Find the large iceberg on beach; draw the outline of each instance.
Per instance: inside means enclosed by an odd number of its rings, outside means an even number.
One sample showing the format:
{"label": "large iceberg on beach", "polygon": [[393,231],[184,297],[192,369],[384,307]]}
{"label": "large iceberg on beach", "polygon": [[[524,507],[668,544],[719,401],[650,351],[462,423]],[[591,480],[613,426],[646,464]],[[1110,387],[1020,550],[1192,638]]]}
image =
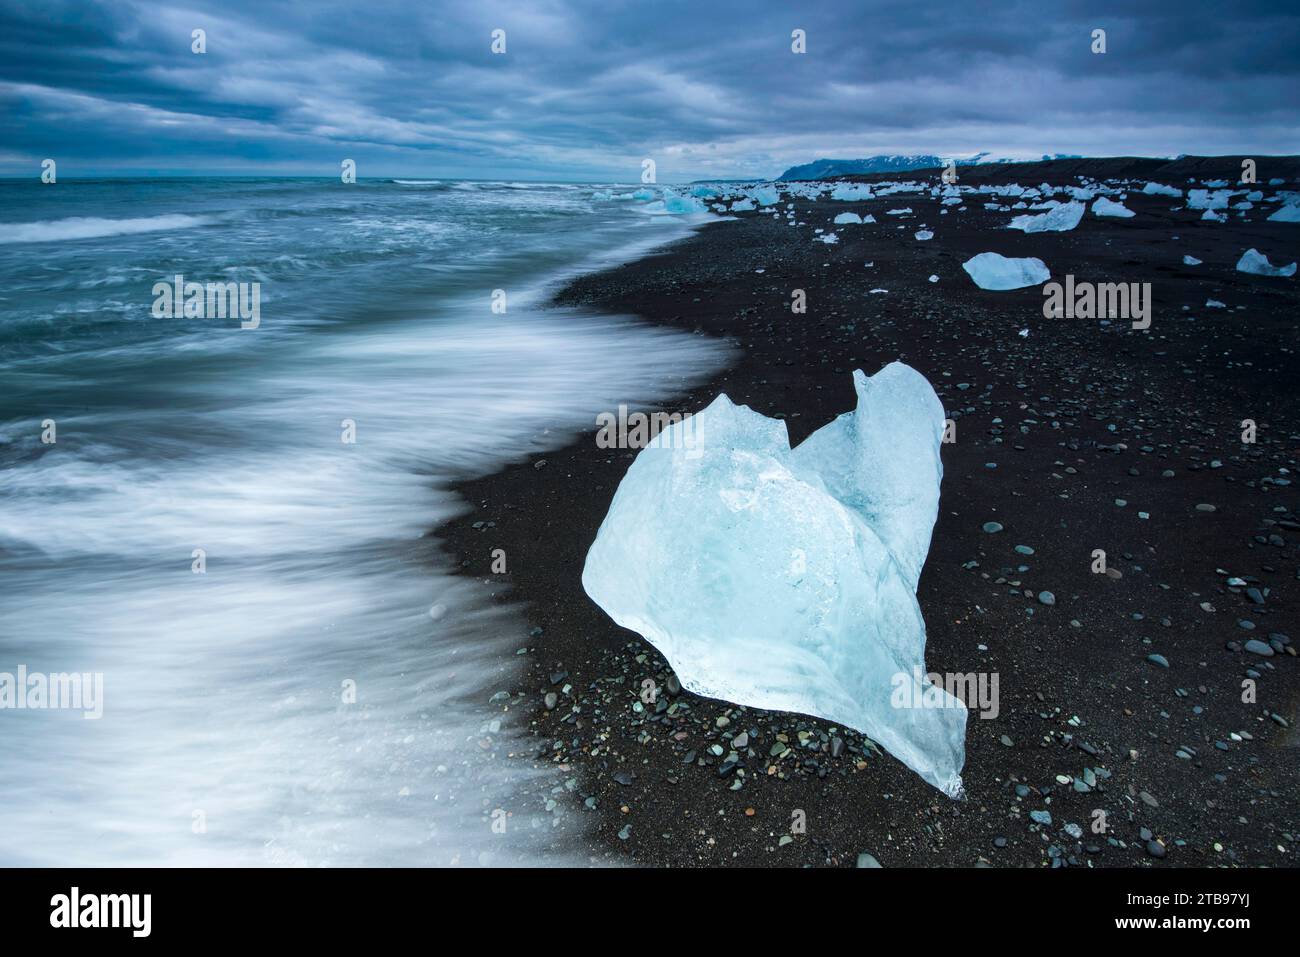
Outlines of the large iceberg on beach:
{"label": "large iceberg on beach", "polygon": [[967,711],[960,700],[925,678],[925,626],[915,594],[937,513],[941,475],[940,447],[945,425],[943,407],[925,378],[905,364],[891,363],[873,377],[854,372],[857,405],[791,450],[785,424],[720,396],[702,412],[668,427],[640,452],[624,477],[587,556],[582,579],[587,594],[619,624],[641,634],[662,652],[687,690],[746,706],[808,714],[861,731],[950,797],[960,796]]}

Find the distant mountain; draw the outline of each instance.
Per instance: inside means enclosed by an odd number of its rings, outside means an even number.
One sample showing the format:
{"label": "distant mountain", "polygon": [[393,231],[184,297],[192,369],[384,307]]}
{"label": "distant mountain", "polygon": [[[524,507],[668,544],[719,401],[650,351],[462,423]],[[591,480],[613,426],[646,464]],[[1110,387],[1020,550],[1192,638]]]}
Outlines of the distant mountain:
{"label": "distant mountain", "polygon": [[[947,158],[924,154],[908,155],[880,155],[862,159],[819,159],[811,163],[792,167],[779,176],[777,180],[819,180],[843,175],[906,171],[915,169],[943,167],[947,164]],[[967,165],[983,161],[989,154],[980,152],[973,157],[956,160],[957,165]]]}

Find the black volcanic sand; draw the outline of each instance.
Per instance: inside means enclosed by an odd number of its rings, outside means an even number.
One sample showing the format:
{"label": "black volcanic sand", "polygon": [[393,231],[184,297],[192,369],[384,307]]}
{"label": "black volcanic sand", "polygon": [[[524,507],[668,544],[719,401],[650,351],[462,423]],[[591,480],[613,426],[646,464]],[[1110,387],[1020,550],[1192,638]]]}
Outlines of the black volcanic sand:
{"label": "black volcanic sand", "polygon": [[[1212,224],[1170,197],[1128,194],[1134,220],[1086,218],[1073,232],[1028,235],[1002,228],[1012,214],[985,210],[982,196],[947,214],[929,195],[901,194],[865,202],[795,201],[800,226],[757,212],[712,225],[654,257],[573,281],[557,300],[732,340],[740,349],[734,366],[666,409],[695,412],[724,390],[735,401],[786,420],[794,444],[855,404],[850,372],[902,359],[928,377],[957,426],[957,442],[944,446],[941,509],[917,596],[928,627],[929,671],[998,673],[1000,715],[968,720],[964,801],[951,801],[860,735],[805,716],[743,708],[681,692],[661,656],[642,638],[613,624],[580,587],[584,557],[635,452],[597,449],[594,435],[459,488],[473,510],[439,532],[468,574],[493,584],[499,601],[523,601],[534,629],[515,688],[542,761],[562,766],[593,862],[656,865],[851,866],[866,852],[886,866],[1290,866],[1300,856],[1300,751],[1296,735],[1300,517],[1295,494],[1300,279],[1262,278],[1233,268],[1250,246],[1285,264],[1300,255],[1300,225],[1263,222],[1273,204]],[[1042,290],[980,291],[960,266],[981,251],[1043,258],[1057,279],[1152,283],[1155,309],[1149,332],[1087,319],[1044,319]],[[1062,182],[1081,170],[1079,163],[977,171],[981,181]],[[874,213],[877,224],[831,227],[834,214]],[[1240,163],[1205,164],[1197,173],[1235,181]],[[508,575],[491,574],[491,549],[507,551]],[[653,706],[638,705],[646,677],[662,691]],[[807,314],[790,313],[792,289],[807,290]],[[1106,550],[1112,574],[1091,571],[1094,548]],[[1241,420],[1258,422],[1257,443],[1241,443]],[[814,242],[814,228],[835,229],[839,244]],[[1255,680],[1257,702],[1242,703],[1245,679]],[[1249,639],[1263,641],[1271,657],[1245,650]],[[936,233],[930,242],[912,238],[923,224]],[[790,834],[800,810],[807,830]],[[1092,831],[1103,810],[1108,831]]]}

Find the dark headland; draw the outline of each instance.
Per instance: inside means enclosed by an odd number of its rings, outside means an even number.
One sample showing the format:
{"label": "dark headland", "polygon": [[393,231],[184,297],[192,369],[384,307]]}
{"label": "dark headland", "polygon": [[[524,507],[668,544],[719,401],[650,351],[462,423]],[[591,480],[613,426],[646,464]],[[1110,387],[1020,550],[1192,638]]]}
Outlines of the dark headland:
{"label": "dark headland", "polygon": [[[1129,220],[1086,216],[1073,231],[1030,234],[1004,228],[1012,213],[985,209],[983,195],[948,213],[927,191],[854,202],[794,199],[798,227],[762,211],[740,212],[642,260],[574,280],[556,296],[559,303],[624,314],[734,343],[735,364],[665,407],[666,412],[697,412],[719,393],[787,422],[793,444],[854,405],[851,373],[902,360],[926,375],[957,425],[956,443],[944,445],[941,508],[917,596],[928,627],[929,671],[998,673],[1001,711],[994,720],[969,715],[964,801],[951,801],[859,735],[804,716],[747,709],[682,692],[653,646],[614,624],[582,591],[582,562],[635,451],[598,449],[594,429],[569,446],[458,487],[471,511],[436,532],[466,575],[491,583],[500,600],[523,605],[533,631],[516,680],[539,763],[562,764],[580,827],[568,834],[594,862],[684,866],[852,866],[868,853],[885,866],[1295,866],[1300,849],[1299,681],[1300,521],[1297,505],[1300,279],[1247,275],[1234,265],[1253,246],[1279,265],[1300,259],[1300,224],[1265,221],[1275,203],[1210,223],[1175,197],[1140,192],[1148,179],[1181,188],[1224,179],[1240,190],[1241,158],[1075,160],[960,168],[959,184],[1079,185],[1079,177],[1132,179]],[[1055,279],[1152,283],[1152,326],[1135,332],[1126,321],[1044,318],[1042,290],[981,291],[961,266],[980,251],[1043,258]],[[1300,189],[1300,159],[1257,157],[1260,190]],[[846,179],[938,182],[938,169]],[[876,224],[831,226],[841,212],[875,215]],[[652,706],[639,705],[645,677],[664,690]],[[492,574],[492,549],[509,554],[509,574]],[[806,290],[807,314],[791,314],[791,290]],[[1093,549],[1105,549],[1111,573],[1093,573]],[[1256,442],[1242,443],[1242,420],[1257,422]],[[814,241],[818,227],[839,233],[836,245]]]}

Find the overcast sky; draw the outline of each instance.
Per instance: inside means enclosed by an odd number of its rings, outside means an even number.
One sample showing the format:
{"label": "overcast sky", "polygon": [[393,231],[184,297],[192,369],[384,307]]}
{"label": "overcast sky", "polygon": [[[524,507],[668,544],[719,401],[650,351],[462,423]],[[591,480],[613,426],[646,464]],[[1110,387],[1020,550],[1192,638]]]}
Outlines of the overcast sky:
{"label": "overcast sky", "polygon": [[[848,158],[884,153],[1037,157],[1047,152],[1095,155],[1268,154],[1300,152],[1300,3],[1155,2],[1077,3],[920,0],[913,2],[708,2],[524,0],[429,0],[290,3],[250,0],[143,3],[0,0],[0,173],[37,176],[43,158],[57,159],[60,177],[118,172],[211,172],[337,175],[343,158],[356,159],[359,175],[635,181],[644,157],[656,160],[660,180],[771,175],[819,157]],[[205,29],[207,53],[192,53],[192,30]],[[1106,53],[1091,53],[1093,29],[1106,30]],[[806,30],[806,54],[791,52],[794,29]],[[495,29],[505,30],[506,53],[490,51]]]}

